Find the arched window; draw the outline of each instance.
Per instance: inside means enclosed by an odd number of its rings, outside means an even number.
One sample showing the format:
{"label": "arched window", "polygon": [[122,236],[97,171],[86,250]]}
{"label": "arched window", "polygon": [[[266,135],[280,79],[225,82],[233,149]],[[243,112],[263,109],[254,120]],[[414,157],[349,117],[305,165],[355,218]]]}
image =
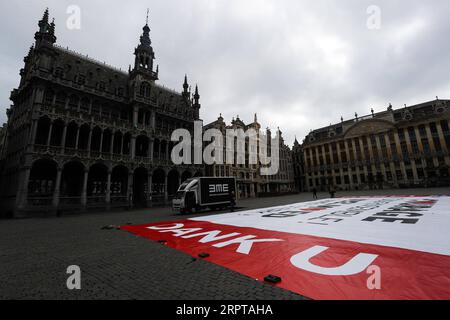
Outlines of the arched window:
{"label": "arched window", "polygon": [[151,89],[150,84],[146,82],[145,82],[141,84],[140,91],[140,95],[144,97],[148,98],[150,97]]}

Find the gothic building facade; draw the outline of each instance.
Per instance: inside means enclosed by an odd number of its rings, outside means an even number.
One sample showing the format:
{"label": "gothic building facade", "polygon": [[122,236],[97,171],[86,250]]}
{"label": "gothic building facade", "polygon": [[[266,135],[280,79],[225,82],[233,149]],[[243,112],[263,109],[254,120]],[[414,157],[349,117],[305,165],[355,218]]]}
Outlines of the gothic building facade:
{"label": "gothic building facade", "polygon": [[306,186],[308,190],[316,189],[325,191],[331,186],[342,190],[394,188],[411,187],[450,186],[450,131],[449,127],[450,113],[450,100],[436,100],[395,110],[391,105],[384,111],[361,117],[356,114],[354,119],[346,121],[342,118],[340,123],[312,131],[305,139],[303,146]]}
{"label": "gothic building facade", "polygon": [[300,192],[307,191],[304,170],[305,172],[304,163],[304,158],[303,147],[298,141],[296,137],[294,143],[292,150],[293,164],[294,170],[293,168],[294,173],[295,187],[296,191]]}
{"label": "gothic building facade", "polygon": [[[215,121],[204,126],[204,130],[213,129],[217,129],[222,133],[223,139],[223,163],[215,163],[211,165],[207,165],[205,169],[207,175],[215,177],[236,177],[237,181],[237,198],[241,199],[267,195],[277,195],[294,192],[295,189],[292,152],[289,147],[285,145],[281,131],[278,130],[279,138],[279,169],[276,175],[265,176],[260,174],[261,164],[251,164],[250,158],[252,153],[257,153],[262,146],[262,135],[265,135],[266,147],[270,156],[272,134],[269,129],[263,132],[255,114],[254,121],[247,124],[242,121],[239,117],[233,118],[229,125],[226,124],[222,115]],[[238,140],[234,141],[234,149],[233,158],[228,164],[226,158],[227,152],[226,129],[235,130],[242,130],[245,132],[251,129],[256,133],[256,144],[252,145],[250,139],[246,139],[243,148],[245,151],[245,159],[239,163],[238,158]]]}
{"label": "gothic building facade", "polygon": [[24,60],[25,66],[20,72],[21,78],[19,87],[11,92],[12,105],[7,111],[8,121],[3,133],[3,143],[0,191],[2,214],[12,216],[21,216],[31,212],[58,212],[66,210],[88,210],[92,208],[103,208],[153,205],[167,201],[176,191],[181,181],[195,175],[204,175],[204,166],[174,166],[171,162],[170,155],[173,144],[170,140],[171,131],[179,127],[193,131],[195,120],[199,120],[200,106],[198,88],[192,96],[186,76],[181,94],[157,84],[159,70],[154,65],[155,56],[151,43],[148,23],[144,26],[142,35],[134,52],[135,58],[134,66],[126,72],[56,45],[55,23],[50,21],[47,9],[35,35],[35,43]]}

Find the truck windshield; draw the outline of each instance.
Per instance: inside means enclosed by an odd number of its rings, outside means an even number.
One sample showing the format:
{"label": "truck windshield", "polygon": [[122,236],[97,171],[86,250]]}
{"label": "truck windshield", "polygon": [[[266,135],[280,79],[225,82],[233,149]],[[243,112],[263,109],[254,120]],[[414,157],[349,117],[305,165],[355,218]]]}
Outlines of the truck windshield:
{"label": "truck windshield", "polygon": [[178,191],[175,196],[176,199],[180,199],[184,197],[185,192],[183,191]]}

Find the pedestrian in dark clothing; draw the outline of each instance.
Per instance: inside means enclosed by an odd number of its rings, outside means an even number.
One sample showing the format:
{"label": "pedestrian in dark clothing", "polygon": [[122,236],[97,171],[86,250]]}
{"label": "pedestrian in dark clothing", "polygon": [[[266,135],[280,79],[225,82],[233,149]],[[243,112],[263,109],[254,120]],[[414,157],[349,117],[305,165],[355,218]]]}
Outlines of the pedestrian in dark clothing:
{"label": "pedestrian in dark clothing", "polygon": [[315,188],[314,187],[312,191],[313,193],[313,199],[316,199],[314,200],[318,199],[317,193],[317,189]]}
{"label": "pedestrian in dark clothing", "polygon": [[233,212],[234,212],[235,207],[236,203],[235,194],[234,192],[231,192],[230,197],[230,211]]}
{"label": "pedestrian in dark clothing", "polygon": [[336,192],[334,186],[331,186],[329,190],[330,196],[331,198],[335,198],[335,194]]}

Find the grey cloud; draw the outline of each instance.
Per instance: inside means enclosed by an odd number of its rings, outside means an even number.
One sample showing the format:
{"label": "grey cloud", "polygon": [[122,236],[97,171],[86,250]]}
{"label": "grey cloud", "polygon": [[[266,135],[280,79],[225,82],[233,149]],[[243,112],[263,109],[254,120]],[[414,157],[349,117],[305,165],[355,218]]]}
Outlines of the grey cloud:
{"label": "grey cloud", "polygon": [[[311,129],[338,122],[342,114],[345,118],[353,117],[354,113],[368,114],[371,107],[381,111],[391,101],[396,107],[432,99],[437,95],[447,98],[450,87],[448,78],[450,43],[444,40],[450,30],[447,14],[450,8],[450,2],[443,0],[426,2],[417,0],[400,1],[332,0],[303,1],[295,0],[272,1],[252,0],[240,1],[236,0],[106,1],[64,1],[58,0],[4,2],[0,3],[2,38],[0,45],[0,121],[4,121],[9,93],[19,83],[18,73],[23,64],[22,59],[32,42],[37,23],[45,7],[49,6],[51,15],[56,17],[58,43],[126,70],[133,61],[133,51],[145,20],[145,9],[150,6],[150,19],[151,35],[161,74],[160,83],[180,91],[185,72],[189,75],[191,85],[199,84],[202,106],[201,114],[205,122],[214,121],[221,112],[228,121],[238,114],[245,121],[251,121],[256,111],[263,126],[280,127],[290,144],[295,136],[302,138]],[[65,29],[66,9],[69,4],[78,4],[82,10],[82,28],[79,32]],[[366,28],[367,7],[374,4],[382,9],[382,23],[380,31],[371,31]]]}

